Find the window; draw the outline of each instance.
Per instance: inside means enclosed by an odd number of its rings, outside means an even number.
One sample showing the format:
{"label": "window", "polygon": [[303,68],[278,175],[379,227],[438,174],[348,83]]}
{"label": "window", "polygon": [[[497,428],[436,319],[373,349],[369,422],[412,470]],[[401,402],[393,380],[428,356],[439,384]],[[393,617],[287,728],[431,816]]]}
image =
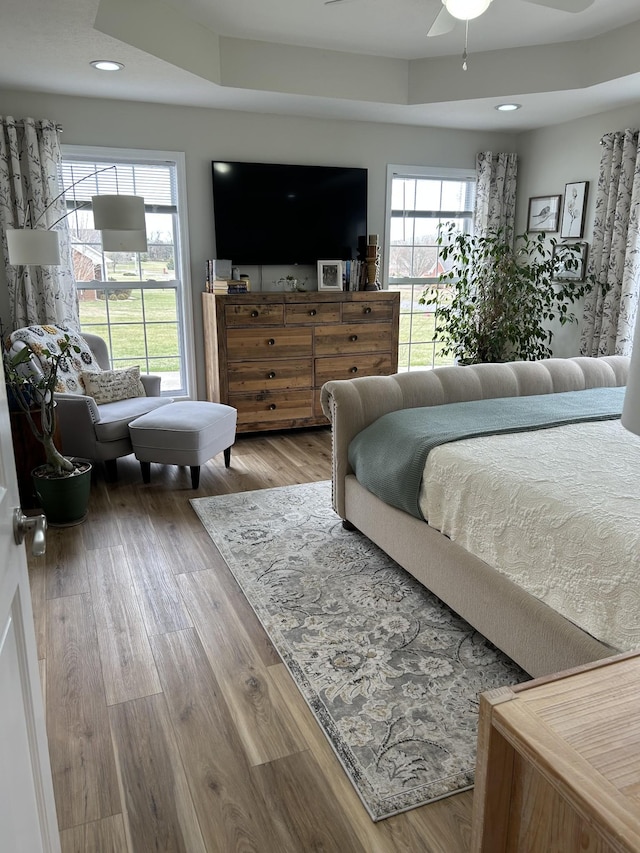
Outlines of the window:
{"label": "window", "polygon": [[[191,313],[188,288],[183,286],[187,265],[182,248],[180,189],[184,181],[182,155],[142,152],[111,152],[106,149],[81,149],[63,145],[63,158],[60,170],[61,187],[65,189],[75,279],[78,292],[81,330],[101,335],[107,342],[114,369],[138,364],[143,372],[161,374],[163,394],[188,395],[194,368],[186,354],[194,349],[185,339],[188,325],[183,319]],[[119,193],[140,195],[144,197],[148,248],[147,253],[103,251],[100,232],[94,229],[90,202],[93,195]]]}
{"label": "window", "polygon": [[419,305],[419,299],[426,286],[437,281],[440,274],[445,271],[440,258],[437,242],[440,226],[453,221],[462,231],[471,232],[476,178],[472,171],[449,169],[431,169],[420,167],[389,166],[387,180],[387,231],[385,243],[388,248],[386,278],[389,289],[401,292],[399,352],[399,371],[429,368],[451,362],[451,358],[440,355],[438,344],[434,340],[434,312],[438,306]]}

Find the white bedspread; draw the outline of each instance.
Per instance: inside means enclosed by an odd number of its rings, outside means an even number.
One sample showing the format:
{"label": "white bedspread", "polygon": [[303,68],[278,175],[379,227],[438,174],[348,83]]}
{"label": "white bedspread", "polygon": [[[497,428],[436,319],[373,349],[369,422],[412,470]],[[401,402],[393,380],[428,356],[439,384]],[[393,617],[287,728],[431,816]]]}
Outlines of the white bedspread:
{"label": "white bedspread", "polygon": [[419,505],[429,523],[600,640],[622,650],[640,648],[640,438],[623,429],[619,420],[563,426],[546,430],[465,440],[436,447],[427,458]]}

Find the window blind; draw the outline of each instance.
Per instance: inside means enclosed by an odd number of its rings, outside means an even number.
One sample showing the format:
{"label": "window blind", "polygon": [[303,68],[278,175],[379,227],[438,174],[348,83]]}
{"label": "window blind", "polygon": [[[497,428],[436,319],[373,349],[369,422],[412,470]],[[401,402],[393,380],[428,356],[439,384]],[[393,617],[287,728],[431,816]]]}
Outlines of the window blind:
{"label": "window blind", "polygon": [[161,212],[175,212],[177,208],[177,190],[174,164],[144,163],[121,163],[116,161],[75,158],[66,156],[59,168],[59,188],[64,189],[67,205],[73,207],[80,203],[89,201],[93,195],[114,194],[140,195],[144,197],[146,210]]}

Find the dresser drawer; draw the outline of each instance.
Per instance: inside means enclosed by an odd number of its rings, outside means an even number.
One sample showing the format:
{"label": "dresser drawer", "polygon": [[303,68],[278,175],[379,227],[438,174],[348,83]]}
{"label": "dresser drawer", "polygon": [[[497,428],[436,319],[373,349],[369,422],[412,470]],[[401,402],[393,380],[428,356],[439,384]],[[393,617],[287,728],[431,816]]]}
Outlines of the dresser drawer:
{"label": "dresser drawer", "polygon": [[343,354],[391,349],[391,325],[387,323],[359,323],[316,328],[314,332],[315,336],[315,355],[324,355]]}
{"label": "dresser drawer", "polygon": [[228,363],[228,387],[230,393],[280,390],[290,388],[310,388],[313,384],[311,358],[301,359],[288,359],[267,358],[259,361],[241,361]]}
{"label": "dresser drawer", "polygon": [[390,302],[373,301],[359,301],[345,302],[342,306],[342,318],[344,322],[374,322],[384,320],[388,321],[392,319],[394,309],[394,305]]}
{"label": "dresser drawer", "polygon": [[300,303],[293,303],[285,305],[285,321],[286,325],[301,324],[340,323],[340,303],[322,303],[302,302]]}
{"label": "dresser drawer", "polygon": [[315,386],[320,387],[326,382],[332,380],[351,379],[358,376],[364,376],[387,375],[393,372],[394,368],[391,352],[356,354],[352,356],[340,356],[319,358],[315,359]]}
{"label": "dresser drawer", "polygon": [[258,329],[229,329],[227,335],[227,357],[229,361],[240,359],[273,358],[284,357],[309,356],[312,345],[312,329],[301,327],[298,328]]}
{"label": "dresser drawer", "polygon": [[266,424],[283,421],[306,419],[313,417],[313,391],[310,389],[302,391],[267,392],[255,394],[235,394],[229,395],[228,403],[237,409],[238,414],[237,421],[239,427],[262,423]]}
{"label": "dresser drawer", "polygon": [[260,304],[243,303],[239,304],[224,305],[224,314],[227,327],[244,326],[261,326],[282,325],[284,320],[284,308],[283,304]]}

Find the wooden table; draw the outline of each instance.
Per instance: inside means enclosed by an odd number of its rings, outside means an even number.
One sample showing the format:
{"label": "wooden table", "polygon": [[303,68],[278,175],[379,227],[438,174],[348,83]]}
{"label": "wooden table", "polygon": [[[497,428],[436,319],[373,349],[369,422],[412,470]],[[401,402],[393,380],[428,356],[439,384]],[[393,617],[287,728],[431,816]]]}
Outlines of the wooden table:
{"label": "wooden table", "polygon": [[640,652],[612,657],[571,671],[525,683],[514,688],[501,688],[481,695],[476,782],[474,795],[472,853],[619,853],[640,852]]}

